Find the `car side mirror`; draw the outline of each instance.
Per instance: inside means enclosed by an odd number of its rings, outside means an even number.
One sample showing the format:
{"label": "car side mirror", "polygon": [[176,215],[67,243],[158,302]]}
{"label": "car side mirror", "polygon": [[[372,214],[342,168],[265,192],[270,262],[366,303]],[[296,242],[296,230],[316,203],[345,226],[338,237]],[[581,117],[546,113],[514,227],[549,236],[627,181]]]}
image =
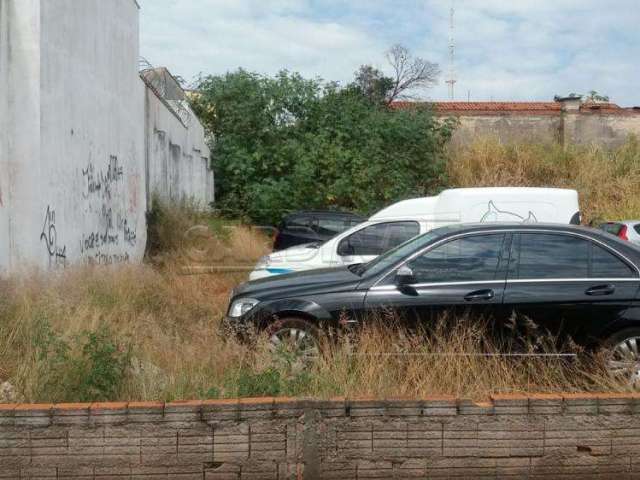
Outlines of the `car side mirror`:
{"label": "car side mirror", "polygon": [[395,277],[395,281],[397,285],[401,286],[408,285],[415,282],[415,278],[413,272],[411,268],[403,264],[396,272]]}

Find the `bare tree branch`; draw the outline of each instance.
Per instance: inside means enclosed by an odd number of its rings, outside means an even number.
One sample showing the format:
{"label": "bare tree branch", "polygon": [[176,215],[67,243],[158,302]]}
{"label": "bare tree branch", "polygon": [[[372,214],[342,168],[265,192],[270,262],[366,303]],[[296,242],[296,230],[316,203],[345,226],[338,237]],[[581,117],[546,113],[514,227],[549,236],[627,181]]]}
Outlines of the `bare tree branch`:
{"label": "bare tree branch", "polygon": [[427,88],[432,86],[437,82],[437,78],[440,73],[439,66],[435,63],[430,62],[419,57],[412,58],[408,49],[400,44],[395,44],[386,54],[386,58],[393,70],[393,85],[386,99],[387,104],[402,98],[410,98],[409,91],[418,88]]}

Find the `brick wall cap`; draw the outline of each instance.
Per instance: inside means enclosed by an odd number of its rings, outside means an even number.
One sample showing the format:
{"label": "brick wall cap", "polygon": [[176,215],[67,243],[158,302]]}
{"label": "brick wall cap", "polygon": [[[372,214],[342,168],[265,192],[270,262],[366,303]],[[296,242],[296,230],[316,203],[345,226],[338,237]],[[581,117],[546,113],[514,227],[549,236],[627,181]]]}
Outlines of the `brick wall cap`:
{"label": "brick wall cap", "polygon": [[541,400],[548,401],[553,400],[557,401],[561,401],[564,399],[563,398],[562,394],[556,393],[539,393],[535,394],[530,394],[529,396],[529,400],[532,401]]}
{"label": "brick wall cap", "polygon": [[39,411],[52,410],[55,404],[49,403],[41,403],[39,404],[18,404],[15,409],[17,411],[31,411],[29,410]]}
{"label": "brick wall cap", "polygon": [[567,393],[561,393],[563,400],[578,400],[582,399],[587,400],[594,400],[599,398],[600,394],[588,392],[571,392]]}
{"label": "brick wall cap", "polygon": [[59,403],[53,405],[54,411],[80,411],[80,410],[88,412],[91,405],[90,403]]}
{"label": "brick wall cap", "polygon": [[154,401],[138,401],[134,402],[128,402],[128,410],[137,409],[164,409],[164,402]]}
{"label": "brick wall cap", "polygon": [[287,403],[296,402],[300,401],[300,398],[296,397],[275,397],[274,399],[274,403]]}
{"label": "brick wall cap", "polygon": [[494,394],[490,395],[491,400],[496,401],[501,401],[508,400],[506,401],[515,400],[528,400],[531,396],[521,393],[502,393],[498,394]]}
{"label": "brick wall cap", "polygon": [[228,399],[224,399],[207,399],[202,401],[202,407],[228,406],[239,406],[239,399],[237,398]]}
{"label": "brick wall cap", "polygon": [[606,393],[598,394],[598,399],[604,400],[609,399],[630,399],[628,400],[640,398],[640,393],[636,392],[613,392],[611,393]]}
{"label": "brick wall cap", "polygon": [[95,402],[90,405],[90,411],[107,410],[127,410],[129,403],[127,402]]}
{"label": "brick wall cap", "polygon": [[173,400],[175,401],[167,402],[165,404],[165,408],[174,407],[172,408],[179,407],[201,407],[204,401],[200,400]]}
{"label": "brick wall cap", "polygon": [[261,405],[270,404],[274,405],[275,401],[274,397],[256,397],[252,398],[240,398],[238,402],[242,405]]}

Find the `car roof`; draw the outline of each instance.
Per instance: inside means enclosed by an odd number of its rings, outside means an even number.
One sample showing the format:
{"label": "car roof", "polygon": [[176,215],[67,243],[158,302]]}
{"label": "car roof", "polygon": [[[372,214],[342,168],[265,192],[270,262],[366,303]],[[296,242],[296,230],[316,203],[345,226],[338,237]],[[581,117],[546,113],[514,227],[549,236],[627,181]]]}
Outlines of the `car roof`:
{"label": "car roof", "polygon": [[346,216],[356,218],[360,218],[365,219],[360,214],[345,211],[333,210],[302,210],[298,211],[292,212],[285,216],[285,218],[289,218],[295,216],[307,215],[314,216]]}
{"label": "car roof", "polygon": [[579,225],[552,223],[542,223],[504,222],[483,222],[481,223],[461,223],[449,225],[441,228],[449,233],[454,234],[477,231],[492,230],[546,230],[570,232],[601,236],[605,238],[610,238],[607,234],[600,229]]}

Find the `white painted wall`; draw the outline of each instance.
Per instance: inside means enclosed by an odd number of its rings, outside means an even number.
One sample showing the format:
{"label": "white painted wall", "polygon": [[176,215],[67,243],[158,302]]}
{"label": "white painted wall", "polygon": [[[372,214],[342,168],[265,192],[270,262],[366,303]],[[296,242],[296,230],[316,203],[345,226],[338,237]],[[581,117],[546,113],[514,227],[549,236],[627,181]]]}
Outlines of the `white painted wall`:
{"label": "white painted wall", "polygon": [[34,266],[49,268],[71,263],[109,263],[141,260],[146,243],[144,129],[144,89],[138,75],[138,8],[133,0],[0,0],[0,65],[2,92],[0,100],[0,186],[3,200],[0,212],[0,272]]}
{"label": "white painted wall", "polygon": [[38,217],[35,213],[40,193],[37,188],[42,174],[40,160],[41,145],[39,140],[40,120],[40,0],[0,0],[0,216],[0,270],[16,270],[27,261],[32,260],[38,244]]}
{"label": "white painted wall", "polygon": [[205,141],[204,129],[195,115],[185,104],[182,118],[175,113],[168,104],[147,86],[145,96],[145,119],[148,167],[148,182],[149,202],[155,196],[166,202],[174,202],[184,200],[190,200],[204,208],[214,201],[213,172],[210,168],[210,153]]}

